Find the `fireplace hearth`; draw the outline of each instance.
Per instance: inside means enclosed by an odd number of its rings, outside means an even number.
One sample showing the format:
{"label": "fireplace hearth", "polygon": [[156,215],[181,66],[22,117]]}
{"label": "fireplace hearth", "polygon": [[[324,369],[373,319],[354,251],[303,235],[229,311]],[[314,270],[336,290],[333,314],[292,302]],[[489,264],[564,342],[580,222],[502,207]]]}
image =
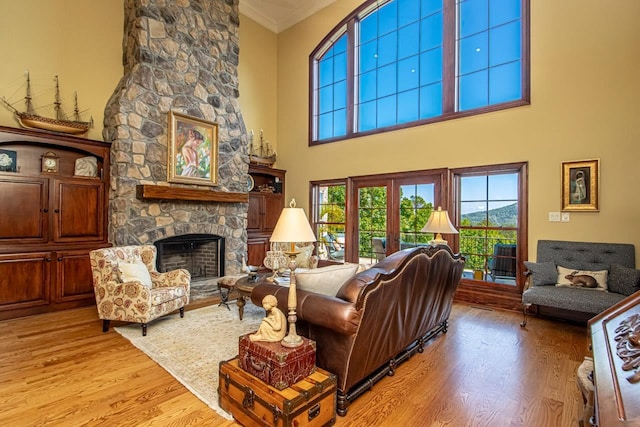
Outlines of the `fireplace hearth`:
{"label": "fireplace hearth", "polygon": [[194,282],[202,281],[224,276],[225,272],[225,238],[221,236],[212,234],[185,234],[159,240],[153,243],[157,248],[157,254],[156,267],[159,272],[164,272],[180,268],[188,269]]}

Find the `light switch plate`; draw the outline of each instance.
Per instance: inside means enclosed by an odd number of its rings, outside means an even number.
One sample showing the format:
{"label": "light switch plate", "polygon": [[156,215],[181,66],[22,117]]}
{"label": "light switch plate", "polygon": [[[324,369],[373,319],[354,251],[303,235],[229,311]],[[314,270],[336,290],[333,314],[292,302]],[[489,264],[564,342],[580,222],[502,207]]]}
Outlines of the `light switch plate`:
{"label": "light switch plate", "polygon": [[560,212],[549,212],[549,221],[552,222],[560,222],[561,218]]}
{"label": "light switch plate", "polygon": [[570,213],[566,212],[563,212],[561,215],[561,221],[564,222],[570,222]]}

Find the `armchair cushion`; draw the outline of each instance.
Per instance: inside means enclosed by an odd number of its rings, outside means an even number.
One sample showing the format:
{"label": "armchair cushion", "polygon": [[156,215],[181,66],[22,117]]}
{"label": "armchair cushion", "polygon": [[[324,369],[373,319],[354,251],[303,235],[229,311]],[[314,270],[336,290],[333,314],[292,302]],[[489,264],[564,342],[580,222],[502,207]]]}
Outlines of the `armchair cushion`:
{"label": "armchair cushion", "polygon": [[299,289],[326,295],[331,296],[335,296],[344,283],[353,277],[359,268],[359,264],[343,263],[345,264],[332,265],[296,273],[296,282]]}
{"label": "armchair cushion", "polygon": [[123,262],[118,264],[118,270],[120,279],[123,283],[137,281],[149,288],[153,286],[151,277],[147,268],[144,263],[140,262],[127,263]]}

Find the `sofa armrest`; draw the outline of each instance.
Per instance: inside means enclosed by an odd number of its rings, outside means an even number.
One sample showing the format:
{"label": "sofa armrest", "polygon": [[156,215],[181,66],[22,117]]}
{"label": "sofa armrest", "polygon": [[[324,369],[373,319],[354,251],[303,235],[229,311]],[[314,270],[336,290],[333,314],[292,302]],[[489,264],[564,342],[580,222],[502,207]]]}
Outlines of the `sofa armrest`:
{"label": "sofa armrest", "polygon": [[[311,324],[330,329],[338,333],[346,335],[354,334],[357,330],[360,320],[360,312],[356,309],[354,304],[336,297],[328,296],[298,289],[296,292],[297,296],[297,305],[296,314],[298,319],[303,320]],[[287,301],[289,288],[272,284],[261,283],[254,288],[251,295],[252,302],[257,305],[261,305],[262,298],[267,295],[275,295],[278,301],[278,307],[285,313],[287,313]]]}

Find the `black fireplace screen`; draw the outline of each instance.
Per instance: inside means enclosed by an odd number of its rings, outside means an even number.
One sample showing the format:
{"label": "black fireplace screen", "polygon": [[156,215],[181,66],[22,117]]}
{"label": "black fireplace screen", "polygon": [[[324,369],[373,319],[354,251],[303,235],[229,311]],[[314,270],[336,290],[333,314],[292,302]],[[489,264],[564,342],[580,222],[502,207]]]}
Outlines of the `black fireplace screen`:
{"label": "black fireplace screen", "polygon": [[156,267],[159,272],[164,272],[180,268],[184,268],[189,271],[193,280],[201,280],[224,276],[225,244],[225,237],[211,234],[187,234],[158,240],[154,244],[157,248],[157,253]]}

